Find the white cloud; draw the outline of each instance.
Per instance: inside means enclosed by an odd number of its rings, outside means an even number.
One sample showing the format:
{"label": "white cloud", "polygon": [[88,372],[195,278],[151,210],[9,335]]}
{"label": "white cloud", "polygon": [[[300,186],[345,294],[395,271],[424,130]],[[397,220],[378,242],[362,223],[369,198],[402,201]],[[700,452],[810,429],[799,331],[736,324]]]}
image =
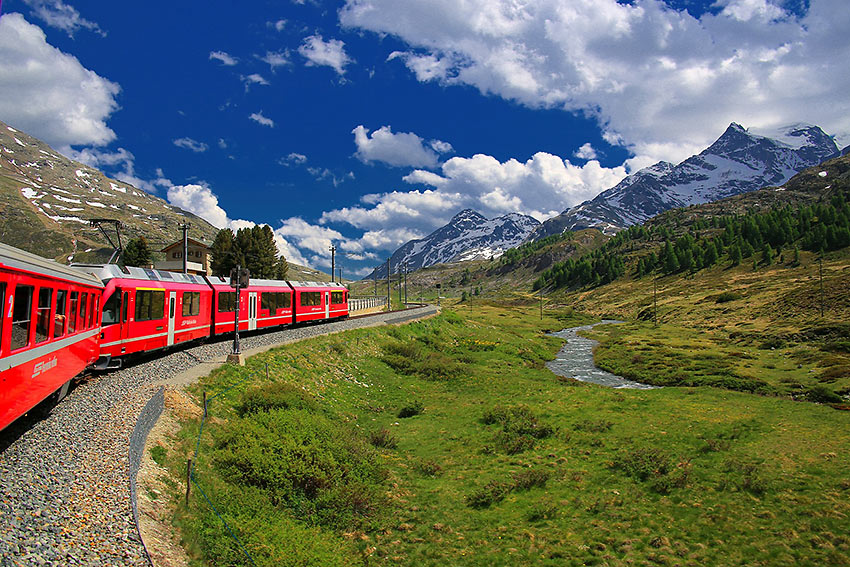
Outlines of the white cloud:
{"label": "white cloud", "polygon": [[83,18],[75,8],[66,4],[61,0],[24,0],[24,3],[29,6],[34,14],[48,25],[55,28],[65,31],[69,37],[73,37],[75,32],[81,29],[86,29],[104,37],[106,35],[96,23]]}
{"label": "white cloud", "polygon": [[330,66],[340,75],[345,74],[345,66],[352,61],[345,51],[343,42],[338,40],[330,40],[325,42],[321,35],[314,35],[306,38],[297,51],[308,60],[307,66]]}
{"label": "white cloud", "polygon": [[433,168],[437,166],[438,158],[435,149],[441,153],[452,151],[451,145],[445,142],[434,140],[426,147],[422,138],[413,133],[393,133],[390,126],[384,126],[370,134],[368,129],[359,124],[353,131],[357,149],[355,156],[364,163],[379,162],[398,167],[422,167]]}
{"label": "white cloud", "polygon": [[592,160],[598,158],[597,153],[590,143],[585,143],[573,154],[576,158],[587,160]]}
{"label": "white cloud", "polygon": [[432,140],[429,145],[435,151],[439,154],[452,153],[454,150],[450,143],[438,140]]}
{"label": "white cloud", "polygon": [[75,57],[64,53],[47,43],[44,32],[37,26],[29,23],[18,13],[7,13],[0,16],[0,118],[55,147],[65,147],[73,145],[106,145],[117,137],[105,122],[118,107],[116,98],[121,89],[118,85],[83,67]]}
{"label": "white cloud", "polygon": [[273,120],[264,116],[260,110],[259,112],[253,113],[248,117],[252,120],[264,126],[270,127],[274,128],[275,124]]}
{"label": "white cloud", "polygon": [[219,148],[222,149],[226,149],[228,148],[228,144],[227,143],[223,138],[219,138],[218,143]]}
{"label": "white cloud", "polygon": [[173,140],[174,145],[181,148],[189,150],[196,153],[202,153],[208,150],[208,145],[202,142],[200,142],[188,137],[185,137]]}
{"label": "white cloud", "polygon": [[306,155],[294,152],[292,152],[278,161],[282,165],[290,166],[297,165],[301,165],[305,164],[308,160]]}
{"label": "white cloud", "polygon": [[[297,249],[313,252],[311,263],[325,266],[323,258],[328,259],[328,266],[331,254],[330,247],[333,243],[344,239],[343,235],[337,231],[326,227],[311,224],[299,217],[292,217],[281,221],[281,226],[274,231],[276,235],[282,238],[288,243],[297,242]],[[297,263],[307,264],[307,260],[300,262],[296,260]]]}
{"label": "white cloud", "polygon": [[532,107],[561,108],[595,117],[608,139],[617,139],[645,162],[663,159],[676,162],[706,147],[733,121],[764,129],[802,121],[817,124],[834,134],[842,145],[850,142],[850,80],[847,62],[850,58],[850,11],[845,0],[812,0],[803,16],[788,15],[774,0],[718,0],[716,10],[695,18],[660,1],[620,2],[616,0],[539,0],[531,3],[508,0],[469,0],[460,4],[449,0],[347,0],[339,15],[342,26],[393,35],[409,47],[389,56],[403,62],[420,81],[438,81],[445,85],[465,85]]}
{"label": "white cloud", "polygon": [[242,81],[245,85],[245,90],[247,93],[252,85],[268,86],[269,82],[263,77],[259,74],[255,73],[250,75],[240,77]]}
{"label": "white cloud", "polygon": [[268,22],[267,24],[268,26],[273,28],[277,31],[279,32],[283,30],[287,24],[287,20],[283,19],[281,19],[274,22]]}
{"label": "white cloud", "polygon": [[209,54],[209,60],[216,60],[220,61],[223,65],[228,66],[234,66],[238,64],[238,59],[234,57],[223,51],[214,51]]}
{"label": "white cloud", "polygon": [[197,215],[219,229],[227,227],[229,222],[225,211],[219,205],[217,196],[206,185],[191,184],[170,187],[167,192],[167,198],[169,203]]}
{"label": "white cloud", "polygon": [[283,51],[275,52],[267,51],[265,55],[266,56],[258,57],[260,60],[268,64],[273,72],[279,67],[290,65],[289,53],[288,49]]}
{"label": "white cloud", "polygon": [[339,177],[333,172],[327,168],[308,167],[307,170],[315,179],[319,181],[330,180],[335,188],[347,180],[356,178],[355,177],[353,172],[349,172]]}

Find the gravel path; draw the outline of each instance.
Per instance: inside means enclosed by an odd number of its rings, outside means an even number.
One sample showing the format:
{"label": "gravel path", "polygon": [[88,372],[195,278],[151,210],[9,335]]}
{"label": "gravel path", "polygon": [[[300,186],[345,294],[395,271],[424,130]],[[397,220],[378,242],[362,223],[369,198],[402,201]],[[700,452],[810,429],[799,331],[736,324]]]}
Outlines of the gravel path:
{"label": "gravel path", "polygon": [[[129,492],[129,439],[142,408],[161,384],[194,367],[205,367],[198,362],[219,360],[230,351],[232,342],[225,340],[179,351],[117,371],[88,378],[71,392],[46,419],[35,423],[21,433],[21,427],[12,427],[3,433],[0,446],[5,448],[0,455],[0,566],[61,565],[149,565],[134,523]],[[242,337],[243,353],[332,332],[420,318],[437,313],[437,307],[427,306],[406,311]]]}

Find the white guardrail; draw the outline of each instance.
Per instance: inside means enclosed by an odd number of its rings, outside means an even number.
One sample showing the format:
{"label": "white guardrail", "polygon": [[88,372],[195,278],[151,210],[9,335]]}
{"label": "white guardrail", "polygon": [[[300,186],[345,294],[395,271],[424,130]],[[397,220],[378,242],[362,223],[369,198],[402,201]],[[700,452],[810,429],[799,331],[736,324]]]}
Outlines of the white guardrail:
{"label": "white guardrail", "polygon": [[385,307],[387,303],[387,296],[369,296],[367,297],[349,297],[348,303],[349,307],[349,312],[357,312],[376,308]]}

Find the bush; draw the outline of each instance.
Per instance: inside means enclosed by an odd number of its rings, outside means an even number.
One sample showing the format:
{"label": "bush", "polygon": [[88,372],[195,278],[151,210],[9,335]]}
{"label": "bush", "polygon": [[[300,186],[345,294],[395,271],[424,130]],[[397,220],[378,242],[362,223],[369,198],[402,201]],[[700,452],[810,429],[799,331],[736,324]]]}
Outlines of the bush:
{"label": "bush", "polygon": [[442,468],[436,461],[428,459],[430,460],[425,460],[419,461],[414,464],[414,469],[421,474],[425,476],[434,477],[442,473]]}
{"label": "bush", "polygon": [[224,429],[216,432],[213,459],[215,465],[226,479],[234,484],[250,486],[260,490],[273,506],[289,507],[296,516],[308,522],[338,528],[352,528],[363,518],[370,516],[384,505],[387,471],[380,463],[377,454],[354,429],[324,415],[298,409],[274,410],[247,414],[244,418],[231,420]]}
{"label": "bush", "polygon": [[688,481],[691,467],[689,461],[683,461],[676,464],[666,452],[658,448],[644,447],[622,452],[614,459],[612,466],[623,471],[628,476],[650,483],[651,488],[658,493],[666,494],[676,487],[684,487]]}
{"label": "bush", "polygon": [[556,518],[560,512],[560,506],[548,500],[544,500],[534,504],[526,513],[526,519],[530,522]]}
{"label": "bush", "polygon": [[844,401],[841,396],[837,394],[830,388],[824,385],[816,385],[811,387],[806,394],[806,398],[810,401],[818,403],[840,403]]}
{"label": "bush", "polygon": [[535,443],[535,439],[528,435],[521,435],[513,432],[502,431],[498,432],[494,441],[497,449],[508,455],[513,455],[521,453],[534,447]]}
{"label": "bush", "polygon": [[316,412],[318,407],[313,396],[300,387],[290,383],[276,382],[251,389],[242,394],[240,401],[236,406],[237,414],[241,417],[254,413],[271,411],[277,409],[301,409]]}
{"label": "bush", "polygon": [[374,447],[381,448],[393,449],[397,447],[397,440],[387,428],[383,427],[371,433],[369,437],[369,441]]}
{"label": "bush", "polygon": [[550,436],[555,432],[554,428],[546,424],[541,423],[529,408],[523,404],[515,406],[496,406],[486,411],[482,417],[482,422],[487,425],[501,424],[501,430],[496,435],[494,441],[497,449],[509,455],[517,454],[533,448],[537,439],[542,439]]}
{"label": "bush", "polygon": [[544,487],[550,478],[551,476],[550,472],[544,469],[529,469],[518,472],[513,475],[513,490],[528,490],[537,487]]}
{"label": "bush", "polygon": [[506,483],[498,481],[491,481],[484,486],[465,497],[467,505],[473,508],[486,508],[497,502],[502,501],[510,491],[510,485]]}
{"label": "bush", "polygon": [[737,292],[728,291],[720,294],[715,297],[715,302],[719,304],[734,301],[742,298],[741,294]]}
{"label": "bush", "polygon": [[422,414],[424,410],[424,405],[419,401],[414,401],[408,403],[402,407],[399,411],[397,415],[400,418],[407,418]]}

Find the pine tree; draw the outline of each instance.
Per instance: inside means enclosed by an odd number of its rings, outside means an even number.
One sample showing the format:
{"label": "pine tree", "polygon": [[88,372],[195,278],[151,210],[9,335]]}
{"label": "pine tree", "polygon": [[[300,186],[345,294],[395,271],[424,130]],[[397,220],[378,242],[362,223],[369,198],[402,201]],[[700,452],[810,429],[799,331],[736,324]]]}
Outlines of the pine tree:
{"label": "pine tree", "polygon": [[729,249],[729,256],[732,266],[736,266],[740,264],[742,259],[742,253],[741,248],[737,244],[733,244]]}
{"label": "pine tree", "polygon": [[288,264],[283,254],[278,257],[275,267],[274,279],[281,280],[286,280],[288,275]]}
{"label": "pine tree", "polygon": [[236,266],[236,259],[234,255],[234,233],[228,228],[219,230],[210,248],[211,254],[211,263],[210,268],[213,275],[217,276],[228,277],[232,268]]}
{"label": "pine tree", "polygon": [[120,261],[125,266],[144,267],[150,265],[152,261],[151,256],[151,252],[144,237],[140,237],[130,240],[125,247]]}

